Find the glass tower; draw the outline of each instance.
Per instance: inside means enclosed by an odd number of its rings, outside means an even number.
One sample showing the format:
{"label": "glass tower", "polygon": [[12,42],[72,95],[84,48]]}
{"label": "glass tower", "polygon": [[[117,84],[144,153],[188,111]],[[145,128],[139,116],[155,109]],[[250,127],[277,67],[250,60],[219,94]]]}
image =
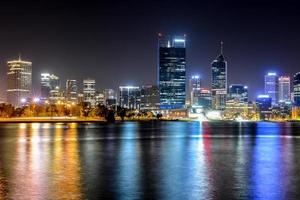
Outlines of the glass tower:
{"label": "glass tower", "polygon": [[212,101],[212,108],[215,109],[225,109],[226,104],[227,86],[227,63],[223,55],[223,42],[221,42],[221,52],[219,56],[213,61],[211,65],[212,75],[211,83]]}
{"label": "glass tower", "polygon": [[279,101],[289,101],[290,99],[290,77],[288,76],[280,76],[279,79]]}
{"label": "glass tower", "polygon": [[158,77],[160,96],[160,109],[181,109],[185,107],[186,97],[186,40],[185,35],[181,36],[162,36],[162,34],[159,34],[159,60],[158,67],[159,77]]}
{"label": "glass tower", "polygon": [[242,104],[242,102],[247,103],[248,101],[248,87],[241,84],[231,84],[229,87],[229,91],[228,100],[233,100],[237,102],[241,102]]}
{"label": "glass tower", "polygon": [[293,84],[294,86],[293,85],[294,99],[294,105],[298,107],[300,106],[300,72],[297,72],[294,76]]}
{"label": "glass tower", "polygon": [[267,96],[268,94],[271,99],[272,97],[272,105],[276,105],[278,102],[278,93],[279,88],[278,77],[276,73],[270,72],[266,75],[265,76],[265,93]]}
{"label": "glass tower", "polygon": [[56,76],[53,74],[50,75],[49,73],[42,73],[41,76],[41,99],[44,100],[49,98],[51,94],[51,93],[55,93],[59,91],[60,85],[60,80],[58,76]]}
{"label": "glass tower", "polygon": [[11,104],[16,107],[20,107],[22,103],[21,104],[21,100],[28,98],[30,96],[32,84],[32,63],[27,61],[22,61],[20,56],[18,60],[8,61],[7,64],[8,65],[7,78],[8,83],[7,84],[7,100],[9,104]]}
{"label": "glass tower", "polygon": [[140,87],[136,86],[119,86],[119,104],[122,108],[135,109],[140,109],[141,96],[141,92]]}
{"label": "glass tower", "polygon": [[77,101],[78,92],[78,88],[77,81],[75,80],[67,80],[66,83],[66,93],[67,101],[76,103]]}

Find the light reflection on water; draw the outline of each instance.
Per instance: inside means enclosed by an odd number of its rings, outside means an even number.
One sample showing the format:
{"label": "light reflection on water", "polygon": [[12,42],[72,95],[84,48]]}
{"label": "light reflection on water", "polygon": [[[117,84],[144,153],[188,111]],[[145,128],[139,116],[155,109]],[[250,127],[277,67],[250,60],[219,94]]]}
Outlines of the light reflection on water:
{"label": "light reflection on water", "polygon": [[226,123],[172,122],[125,122],[127,123],[107,124],[96,123],[80,124],[73,123],[65,124],[36,123],[0,124],[0,199],[8,198],[13,199],[141,199],[145,198],[154,199],[297,199],[300,195],[299,159],[300,149],[300,124],[294,123]]}

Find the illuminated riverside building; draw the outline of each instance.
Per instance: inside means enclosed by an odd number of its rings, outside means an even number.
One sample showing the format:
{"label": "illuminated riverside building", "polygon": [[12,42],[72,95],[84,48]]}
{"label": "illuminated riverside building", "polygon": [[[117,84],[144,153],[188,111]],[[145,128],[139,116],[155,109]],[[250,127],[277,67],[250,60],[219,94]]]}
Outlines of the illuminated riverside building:
{"label": "illuminated riverside building", "polygon": [[290,77],[288,76],[280,76],[278,80],[279,86],[279,101],[282,102],[286,101],[290,101],[291,98],[290,97],[291,92],[290,91]]}
{"label": "illuminated riverside building", "polygon": [[197,75],[193,76],[192,76],[189,83],[189,93],[190,105],[193,106],[198,106],[199,104],[199,98],[201,94],[200,95],[201,91],[200,92],[201,88],[201,80],[199,76]]}
{"label": "illuminated riverside building", "polygon": [[269,119],[271,115],[272,111],[272,98],[268,95],[258,95],[256,99],[256,107],[257,111],[259,114],[259,118],[262,119]]}
{"label": "illuminated riverside building", "polygon": [[51,97],[49,96],[56,97],[59,92],[60,85],[60,81],[59,77],[53,74],[50,75],[49,73],[42,73],[41,76],[41,99],[44,100],[48,99]]}
{"label": "illuminated riverside building", "polygon": [[265,76],[265,95],[269,95],[269,96],[272,100],[272,105],[276,105],[278,102],[279,88],[278,77],[276,73],[270,72],[266,75]]}
{"label": "illuminated riverside building", "polygon": [[221,51],[219,56],[212,62],[211,66],[212,74],[211,82],[212,102],[212,108],[220,110],[225,109],[226,104],[227,88],[227,63],[224,58],[223,53],[223,44],[221,41]]}
{"label": "illuminated riverside building", "polygon": [[8,67],[7,76],[7,102],[12,105],[16,107],[20,107],[22,103],[21,100],[26,99],[30,97],[32,84],[32,63],[27,61],[22,61],[20,56],[18,60],[8,61],[7,63]]}
{"label": "illuminated riverside building", "polygon": [[212,99],[211,92],[210,90],[203,88],[201,88],[200,91],[199,96],[196,98],[194,99],[197,99],[197,104],[195,105],[200,106],[203,107],[201,108],[207,109],[211,108]]}
{"label": "illuminated riverside building", "polygon": [[141,98],[141,94],[140,87],[136,86],[119,86],[119,106],[123,107],[121,108],[134,109],[140,109]]}
{"label": "illuminated riverside building", "polygon": [[105,105],[105,96],[103,92],[96,92],[95,95],[95,105]]}
{"label": "illuminated riverside building", "polygon": [[186,40],[185,36],[164,36],[161,34],[159,34],[159,51],[158,78],[160,94],[160,109],[180,109],[185,108],[186,98]]}
{"label": "illuminated riverside building", "polygon": [[159,90],[158,86],[154,85],[148,85],[146,86],[142,86],[141,89],[141,100],[140,109],[143,110],[158,110],[160,107]]}
{"label": "illuminated riverside building", "polygon": [[105,101],[105,105],[109,107],[115,107],[117,104],[117,96],[115,90],[111,89],[104,89],[104,95]]}
{"label": "illuminated riverside building", "polygon": [[78,93],[78,87],[77,80],[67,80],[66,83],[66,98],[68,102],[72,102],[77,103]]}
{"label": "illuminated riverside building", "polygon": [[83,80],[83,88],[84,102],[89,104],[92,107],[94,107],[96,103],[95,98],[95,83],[96,83],[94,79],[87,79]]}
{"label": "illuminated riverside building", "polygon": [[294,102],[293,102],[294,104],[292,110],[292,118],[295,119],[299,119],[300,115],[300,72],[297,72],[293,77],[293,98]]}

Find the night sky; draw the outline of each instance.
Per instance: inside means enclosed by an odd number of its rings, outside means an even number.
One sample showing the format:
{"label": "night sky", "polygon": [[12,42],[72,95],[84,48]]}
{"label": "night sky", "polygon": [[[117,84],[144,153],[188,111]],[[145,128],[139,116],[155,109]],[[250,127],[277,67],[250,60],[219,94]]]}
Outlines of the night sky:
{"label": "night sky", "polygon": [[[243,1],[191,1],[161,0],[135,1],[117,0],[85,1],[26,1],[21,2],[2,0],[0,4],[0,44],[1,80],[6,80],[6,61],[17,57],[20,52],[23,59],[33,61],[33,74],[34,92],[39,93],[39,81],[41,72],[53,73],[61,77],[63,85],[66,78],[78,79],[81,83],[84,78],[95,78],[97,89],[114,88],[121,84],[134,84],[139,85],[156,83],[157,43],[157,33],[182,34],[187,34],[187,74],[200,74],[203,80],[203,85],[209,86],[210,80],[210,64],[220,51],[220,41],[224,41],[224,56],[228,63],[228,83],[241,83],[249,86],[251,97],[263,91],[263,81],[264,75],[268,70],[290,75],[300,70],[300,4],[295,1],[286,0],[281,3],[261,0]],[[1,96],[5,95],[6,84],[1,84]]]}

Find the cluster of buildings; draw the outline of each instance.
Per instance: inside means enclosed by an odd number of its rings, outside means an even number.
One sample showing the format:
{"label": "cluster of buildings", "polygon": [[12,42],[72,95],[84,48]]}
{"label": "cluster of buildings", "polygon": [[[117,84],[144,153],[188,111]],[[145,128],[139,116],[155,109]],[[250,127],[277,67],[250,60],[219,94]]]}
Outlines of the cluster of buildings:
{"label": "cluster of buildings", "polygon": [[287,75],[280,76],[272,72],[265,74],[265,90],[264,94],[258,95],[255,101],[250,101],[248,97],[248,87],[243,84],[228,84],[227,71],[227,64],[223,52],[223,43],[221,43],[221,49],[220,54],[211,62],[211,83],[210,88],[202,87],[200,76],[196,75],[187,78],[186,69],[186,35],[176,36],[165,35],[158,33],[158,56],[157,85],[135,86],[129,86],[127,85],[119,86],[118,90],[110,89],[96,90],[96,79],[85,79],[80,83],[76,80],[70,79],[63,83],[57,75],[46,73],[41,74],[41,79],[40,95],[33,97],[32,90],[32,63],[19,59],[7,62],[8,67],[7,76],[7,103],[11,104],[16,107],[21,107],[30,102],[49,103],[65,102],[73,104],[86,103],[92,108],[99,104],[111,107],[119,106],[124,108],[136,110],[147,110],[162,113],[163,115],[177,117],[194,117],[235,119],[239,118],[248,119],[268,119],[276,117],[285,117],[292,116],[294,119],[298,117],[300,102],[300,72],[296,73],[292,79]]}

